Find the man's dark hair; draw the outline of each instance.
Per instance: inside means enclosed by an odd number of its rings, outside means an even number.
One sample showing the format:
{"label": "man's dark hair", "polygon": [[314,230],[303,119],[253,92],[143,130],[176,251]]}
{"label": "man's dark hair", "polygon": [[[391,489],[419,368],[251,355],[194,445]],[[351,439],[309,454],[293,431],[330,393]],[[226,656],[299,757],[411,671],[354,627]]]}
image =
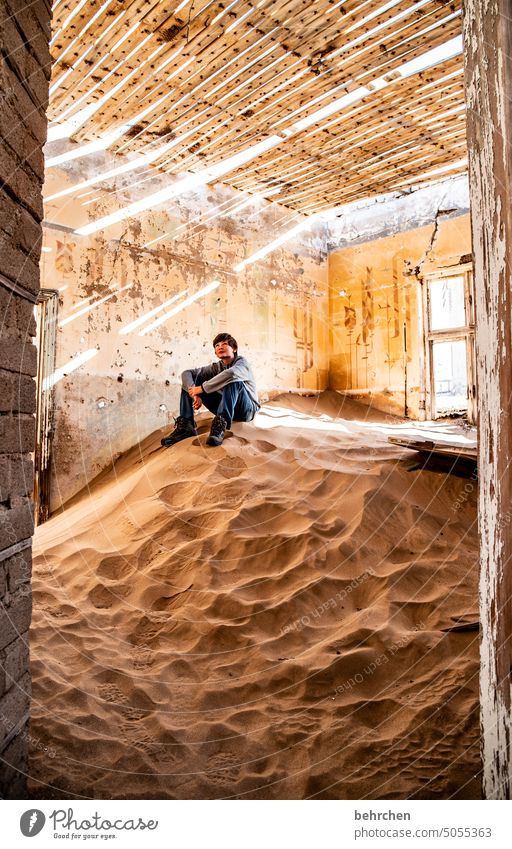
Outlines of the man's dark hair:
{"label": "man's dark hair", "polygon": [[236,353],[238,348],[238,346],[235,338],[225,331],[224,333],[220,333],[214,338],[213,343],[214,349],[218,343],[222,342],[226,342],[231,346]]}

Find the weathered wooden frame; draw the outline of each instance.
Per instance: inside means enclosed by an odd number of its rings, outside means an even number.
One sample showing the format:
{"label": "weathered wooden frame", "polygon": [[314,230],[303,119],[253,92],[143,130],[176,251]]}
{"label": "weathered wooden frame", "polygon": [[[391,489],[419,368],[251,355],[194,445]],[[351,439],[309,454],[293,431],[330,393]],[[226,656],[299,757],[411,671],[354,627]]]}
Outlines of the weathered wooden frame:
{"label": "weathered wooden frame", "polygon": [[510,466],[512,455],[512,423],[511,410],[512,388],[512,165],[510,145],[512,138],[512,20],[509,0],[464,0],[464,44],[471,210],[475,274],[475,293],[479,444],[479,491],[481,668],[480,689],[484,796],[495,799],[510,799],[512,791],[512,691],[512,529],[511,520],[512,478]]}
{"label": "weathered wooden frame", "polygon": [[[476,422],[477,413],[476,404],[475,353],[473,270],[471,262],[463,265],[440,270],[426,275],[423,281],[423,298],[422,305],[424,316],[422,324],[424,334],[425,364],[424,381],[425,379],[426,417],[432,419],[443,415],[443,410],[439,413],[436,408],[435,399],[433,357],[433,346],[434,342],[464,340],[466,344],[466,367],[468,391],[468,401],[467,410],[468,420],[472,423]],[[464,277],[464,293],[466,324],[443,330],[431,330],[431,315],[430,286],[433,281],[451,277]]]}

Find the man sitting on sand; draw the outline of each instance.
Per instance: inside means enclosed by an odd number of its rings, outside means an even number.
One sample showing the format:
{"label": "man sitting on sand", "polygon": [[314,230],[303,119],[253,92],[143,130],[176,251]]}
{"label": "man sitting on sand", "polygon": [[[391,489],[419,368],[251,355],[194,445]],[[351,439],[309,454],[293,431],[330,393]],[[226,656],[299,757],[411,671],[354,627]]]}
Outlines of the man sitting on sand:
{"label": "man sitting on sand", "polygon": [[161,444],[167,447],[175,444],[180,441],[197,435],[194,419],[194,410],[199,410],[203,403],[214,415],[206,445],[219,446],[223,442],[225,431],[231,427],[232,421],[248,422],[253,420],[259,407],[255,382],[252,370],[247,360],[238,354],[237,341],[228,333],[220,333],[213,339],[213,345],[218,361],[202,367],[185,370],[182,374],[182,385],[179,414],[174,431],[167,437],[161,440]]}

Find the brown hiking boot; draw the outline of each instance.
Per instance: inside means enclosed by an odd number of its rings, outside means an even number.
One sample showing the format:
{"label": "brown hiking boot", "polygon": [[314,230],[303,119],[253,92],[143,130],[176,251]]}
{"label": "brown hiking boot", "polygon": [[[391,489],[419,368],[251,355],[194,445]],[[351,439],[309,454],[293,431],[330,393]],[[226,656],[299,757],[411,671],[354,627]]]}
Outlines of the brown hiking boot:
{"label": "brown hiking boot", "polygon": [[193,421],[182,416],[178,416],[175,420],[175,430],[169,435],[161,440],[161,445],[165,447],[169,447],[185,439],[198,435],[198,434]]}
{"label": "brown hiking boot", "polygon": [[219,446],[223,443],[225,431],[227,427],[227,423],[222,416],[215,416],[212,422],[209,435],[206,441],[206,444],[212,446]]}

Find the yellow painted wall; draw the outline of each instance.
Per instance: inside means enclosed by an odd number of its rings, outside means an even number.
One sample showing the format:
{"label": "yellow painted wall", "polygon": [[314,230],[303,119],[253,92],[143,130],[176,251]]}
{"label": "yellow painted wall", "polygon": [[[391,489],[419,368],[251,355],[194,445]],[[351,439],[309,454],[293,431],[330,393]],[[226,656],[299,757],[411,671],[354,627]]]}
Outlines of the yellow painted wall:
{"label": "yellow painted wall", "polygon": [[451,219],[441,219],[434,225],[403,232],[331,253],[328,262],[329,293],[330,351],[329,384],[331,388],[349,392],[357,397],[369,398],[374,406],[387,412],[403,415],[406,411],[411,418],[424,418],[422,375],[421,289],[423,276],[441,268],[457,265],[471,253],[470,219],[468,214]]}

